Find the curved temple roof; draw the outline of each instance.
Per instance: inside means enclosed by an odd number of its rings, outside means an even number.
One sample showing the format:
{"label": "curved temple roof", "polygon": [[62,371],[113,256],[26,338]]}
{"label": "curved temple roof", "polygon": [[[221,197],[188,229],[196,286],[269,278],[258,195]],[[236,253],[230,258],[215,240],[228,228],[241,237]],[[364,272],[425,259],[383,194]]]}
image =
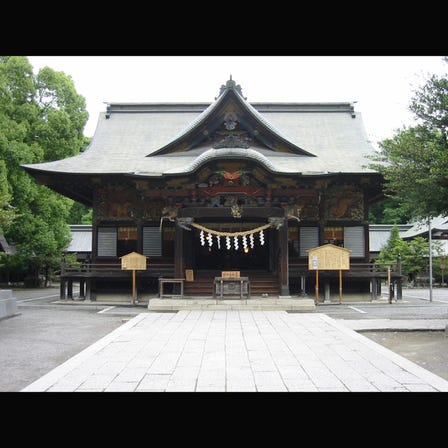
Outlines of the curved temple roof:
{"label": "curved temple roof", "polygon": [[90,175],[99,174],[127,174],[151,177],[190,173],[207,161],[215,157],[238,157],[257,160],[272,172],[313,176],[337,173],[374,173],[371,169],[366,168],[368,157],[374,150],[367,137],[360,113],[355,111],[350,103],[249,103],[242,95],[240,86],[230,79],[213,103],[153,103],[109,104],[106,111],[100,114],[94,136],[88,148],[81,154],[64,159],[45,163],[22,165],[28,172],[34,176],[76,174]]}

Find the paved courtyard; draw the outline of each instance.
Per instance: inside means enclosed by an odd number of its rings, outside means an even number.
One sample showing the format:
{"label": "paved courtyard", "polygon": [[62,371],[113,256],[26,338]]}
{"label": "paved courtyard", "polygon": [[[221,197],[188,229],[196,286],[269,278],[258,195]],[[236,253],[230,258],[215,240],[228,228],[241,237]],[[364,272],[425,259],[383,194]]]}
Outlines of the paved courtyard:
{"label": "paved courtyard", "polygon": [[448,382],[425,369],[361,335],[344,324],[324,314],[306,313],[288,313],[284,311],[218,311],[187,310],[174,313],[140,313],[92,345],[26,387],[23,391],[47,391],[194,392],[288,392],[334,391],[343,392],[448,391]]}

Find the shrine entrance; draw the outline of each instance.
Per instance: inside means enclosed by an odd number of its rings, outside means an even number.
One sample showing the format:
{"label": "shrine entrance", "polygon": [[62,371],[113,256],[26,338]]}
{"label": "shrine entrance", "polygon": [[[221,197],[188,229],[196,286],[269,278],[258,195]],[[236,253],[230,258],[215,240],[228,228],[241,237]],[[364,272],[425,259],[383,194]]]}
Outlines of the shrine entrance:
{"label": "shrine entrance", "polygon": [[[261,244],[259,232],[251,236],[241,237],[220,237],[219,242],[216,236],[209,237],[206,231],[201,238],[201,229],[194,228],[192,235],[192,247],[191,268],[198,270],[225,270],[248,271],[253,270],[272,271],[274,267],[271,262],[270,254],[272,237],[269,229],[264,231],[262,236],[263,244]],[[212,223],[203,225],[208,228],[221,229],[220,232],[234,232],[235,226],[221,224],[217,225]],[[257,223],[246,223],[243,225],[238,225],[238,229],[248,229],[255,228],[260,225]]]}
{"label": "shrine entrance", "polygon": [[221,275],[223,271],[236,272],[239,276],[249,278],[251,296],[278,296],[280,292],[280,274],[281,266],[279,252],[279,231],[272,227],[271,223],[266,223],[266,219],[251,219],[236,222],[226,218],[220,218],[219,220],[203,219],[191,223],[190,231],[182,230],[184,270],[191,269],[193,273],[193,280],[185,282],[185,295],[196,296],[213,296],[213,280]]}
{"label": "shrine entrance", "polygon": [[251,284],[251,290],[254,294],[289,295],[288,264],[288,228],[284,209],[280,207],[246,207],[239,216],[233,216],[232,209],[227,207],[187,207],[180,209],[176,221],[174,264],[175,277],[183,277],[185,270],[190,269],[194,272],[194,280],[186,283],[187,292],[194,295],[200,290],[196,287],[202,281],[212,284],[209,280],[220,275],[222,271],[238,271],[243,276],[249,277]]}

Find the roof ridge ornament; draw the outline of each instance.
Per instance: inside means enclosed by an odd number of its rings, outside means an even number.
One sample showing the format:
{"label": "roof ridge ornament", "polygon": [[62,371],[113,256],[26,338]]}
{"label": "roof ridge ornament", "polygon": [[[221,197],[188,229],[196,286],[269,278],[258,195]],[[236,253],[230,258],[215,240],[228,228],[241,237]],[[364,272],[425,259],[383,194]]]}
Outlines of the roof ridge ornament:
{"label": "roof ridge ornament", "polygon": [[244,97],[242,93],[242,89],[240,85],[239,84],[237,85],[235,81],[232,79],[232,75],[230,75],[230,79],[228,80],[227,80],[226,84],[221,85],[219,93],[217,97],[215,97],[215,101],[220,96],[227,90],[234,90],[238,92],[244,99],[245,100],[247,100],[247,97]]}
{"label": "roof ridge ornament", "polygon": [[240,135],[236,135],[232,133],[228,133],[225,137],[218,141],[214,143],[212,147],[215,149],[224,148],[232,148],[236,147],[243,148],[249,148],[250,146],[251,138],[246,136]]}

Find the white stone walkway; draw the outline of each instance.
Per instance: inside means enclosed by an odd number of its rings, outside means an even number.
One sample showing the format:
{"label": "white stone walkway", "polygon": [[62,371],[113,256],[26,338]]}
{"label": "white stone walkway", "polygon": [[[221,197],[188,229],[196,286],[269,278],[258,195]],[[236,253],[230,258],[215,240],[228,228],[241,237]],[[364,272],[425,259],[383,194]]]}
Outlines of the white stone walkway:
{"label": "white stone walkway", "polygon": [[282,392],[338,391],[374,392],[383,391],[448,391],[448,382],[414,363],[370,340],[341,323],[323,314],[303,313],[290,314],[284,311],[211,311],[193,310],[174,313],[141,313],[89,347],[26,387],[23,391],[47,391],[194,392]]}

